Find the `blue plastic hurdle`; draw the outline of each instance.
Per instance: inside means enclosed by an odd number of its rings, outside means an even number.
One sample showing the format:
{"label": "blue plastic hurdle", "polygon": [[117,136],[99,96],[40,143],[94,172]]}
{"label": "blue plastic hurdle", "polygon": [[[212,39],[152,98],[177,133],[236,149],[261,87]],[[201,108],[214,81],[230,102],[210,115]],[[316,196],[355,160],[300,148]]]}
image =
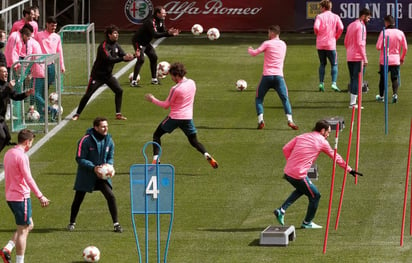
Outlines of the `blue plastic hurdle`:
{"label": "blue plastic hurdle", "polygon": [[169,164],[149,164],[145,151],[148,145],[155,145],[160,148],[159,155],[159,160],[162,152],[160,145],[155,142],[148,142],[143,146],[142,153],[145,160],[145,164],[133,164],[130,168],[130,185],[131,207],[131,214],[134,233],[139,258],[139,262],[142,262],[142,255],[139,243],[139,239],[135,221],[136,215],[144,215],[145,227],[145,262],[149,263],[149,215],[154,215],[156,218],[156,232],[157,262],[161,263],[161,247],[160,214],[170,215],[170,219],[165,247],[163,257],[163,262],[167,262],[167,257],[174,215],[174,167]]}

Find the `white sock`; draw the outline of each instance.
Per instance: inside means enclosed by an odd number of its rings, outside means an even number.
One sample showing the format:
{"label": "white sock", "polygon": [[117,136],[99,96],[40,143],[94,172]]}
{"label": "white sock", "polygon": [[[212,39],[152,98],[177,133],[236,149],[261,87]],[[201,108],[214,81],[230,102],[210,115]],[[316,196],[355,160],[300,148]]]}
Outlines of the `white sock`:
{"label": "white sock", "polygon": [[263,120],[263,114],[259,114],[258,117],[258,123],[262,122]]}
{"label": "white sock", "polygon": [[16,255],[16,263],[24,263],[24,255]]}
{"label": "white sock", "polygon": [[154,161],[158,160],[158,155],[154,155],[153,158]]}
{"label": "white sock", "polygon": [[157,78],[152,78],[152,81],[157,81]]}
{"label": "white sock", "polygon": [[204,155],[205,159],[208,159],[206,158],[211,157],[209,153],[205,152]]}
{"label": "white sock", "polygon": [[15,244],[12,240],[9,240],[7,244],[4,248],[6,249],[10,252],[12,252],[13,248],[14,250]]}
{"label": "white sock", "polygon": [[336,85],[336,82],[332,82],[332,85]]}
{"label": "white sock", "polygon": [[356,104],[357,96],[358,95],[350,94],[350,105],[355,105]]}
{"label": "white sock", "polygon": [[286,115],[288,122],[293,122],[292,115],[290,114],[286,114]]}

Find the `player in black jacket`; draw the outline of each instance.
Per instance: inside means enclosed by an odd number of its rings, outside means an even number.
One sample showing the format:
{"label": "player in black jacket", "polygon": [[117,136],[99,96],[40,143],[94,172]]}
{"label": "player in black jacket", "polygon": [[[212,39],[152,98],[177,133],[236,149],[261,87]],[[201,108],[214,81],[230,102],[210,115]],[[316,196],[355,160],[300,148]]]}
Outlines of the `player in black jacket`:
{"label": "player in black jacket", "polygon": [[129,61],[135,58],[133,54],[126,54],[117,42],[119,36],[118,27],[114,25],[106,27],[105,33],[106,39],[99,45],[96,58],[92,70],[88,86],[85,93],[80,102],[75,115],[73,115],[72,120],[77,120],[85,107],[88,101],[95,91],[105,83],[115,94],[115,101],[116,119],[121,120],[126,120],[127,118],[121,114],[122,97],[123,91],[118,81],[112,74],[114,64],[124,61]]}
{"label": "player in black jacket", "polygon": [[132,43],[135,50],[140,50],[140,56],[138,56],[134,69],[133,79],[131,83],[132,88],[138,86],[136,79],[144,62],[144,53],[149,57],[152,79],[151,83],[155,85],[159,84],[156,74],[157,60],[158,58],[154,48],[151,44],[151,42],[154,38],[169,37],[178,35],[180,32],[180,30],[174,28],[166,29],[165,23],[166,11],[163,6],[157,6],[154,10],[154,14],[151,18],[147,19],[134,35],[132,39]]}

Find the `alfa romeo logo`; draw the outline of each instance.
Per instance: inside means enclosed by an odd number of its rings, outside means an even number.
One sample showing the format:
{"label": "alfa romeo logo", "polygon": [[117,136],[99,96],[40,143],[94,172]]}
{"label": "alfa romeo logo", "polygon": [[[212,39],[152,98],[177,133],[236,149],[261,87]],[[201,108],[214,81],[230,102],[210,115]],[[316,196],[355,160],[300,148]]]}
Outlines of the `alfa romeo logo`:
{"label": "alfa romeo logo", "polygon": [[142,24],[144,20],[152,15],[153,10],[153,6],[151,1],[149,0],[127,0],[125,4],[125,14],[128,20],[133,23],[136,24]]}

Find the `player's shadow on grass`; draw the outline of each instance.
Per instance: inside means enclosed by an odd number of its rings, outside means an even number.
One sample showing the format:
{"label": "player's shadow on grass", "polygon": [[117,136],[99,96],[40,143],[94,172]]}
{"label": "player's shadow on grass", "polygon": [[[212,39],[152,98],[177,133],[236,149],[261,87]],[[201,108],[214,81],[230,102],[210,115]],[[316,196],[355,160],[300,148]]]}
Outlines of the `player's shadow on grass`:
{"label": "player's shadow on grass", "polygon": [[258,232],[260,233],[264,228],[265,227],[259,228],[255,227],[257,228],[232,228],[220,229],[214,228],[198,229],[202,231],[217,232]]}
{"label": "player's shadow on grass", "polygon": [[196,126],[197,129],[202,129],[219,130],[256,130],[256,127],[219,127],[203,126]]}

